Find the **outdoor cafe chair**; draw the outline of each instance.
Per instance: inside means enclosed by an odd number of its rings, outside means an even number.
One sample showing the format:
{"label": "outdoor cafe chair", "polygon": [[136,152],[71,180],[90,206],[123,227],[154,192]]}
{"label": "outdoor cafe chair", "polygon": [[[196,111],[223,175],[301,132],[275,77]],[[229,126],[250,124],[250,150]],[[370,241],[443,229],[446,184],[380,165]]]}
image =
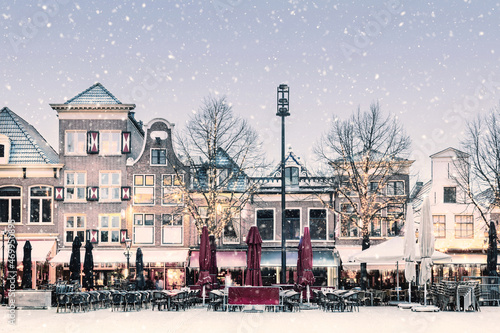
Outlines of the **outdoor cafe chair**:
{"label": "outdoor cafe chair", "polygon": [[327,293],[326,296],[327,300],[326,301],[326,309],[331,311],[335,311],[336,310],[342,312],[345,310],[345,304],[343,299],[338,295],[334,293]]}
{"label": "outdoor cafe chair", "polygon": [[91,291],[87,292],[89,296],[89,308],[95,310],[99,309],[100,305],[99,297],[99,293],[95,291]]}
{"label": "outdoor cafe chair", "polygon": [[118,310],[125,307],[125,294],[120,292],[115,292],[111,294],[112,303],[111,301],[111,303],[112,311],[116,310],[114,309]]}
{"label": "outdoor cafe chair", "polygon": [[151,302],[152,311],[154,311],[154,308],[157,307],[159,312],[160,310],[161,312],[162,306],[164,310],[167,306],[168,300],[168,296],[162,292],[160,291],[153,291]]}
{"label": "outdoor cafe chair", "polygon": [[60,293],[58,294],[57,295],[57,308],[56,313],[58,313],[60,308],[64,307],[66,313],[68,306],[71,307],[71,304],[70,295],[65,293]]}
{"label": "outdoor cafe chair", "polygon": [[284,307],[289,309],[291,312],[300,311],[300,306],[299,308],[300,302],[300,292],[296,292],[292,293],[288,293],[284,298],[283,301]]}
{"label": "outdoor cafe chair", "polygon": [[360,300],[359,295],[360,297],[360,292],[354,291],[350,293],[343,295],[343,299],[345,304],[345,307],[347,310],[352,312],[356,310],[359,312],[359,306]]}
{"label": "outdoor cafe chair", "polygon": [[76,292],[71,294],[71,308],[73,312],[79,311],[83,311],[83,312],[88,308],[89,300],[89,295],[86,293],[80,292]]}
{"label": "outdoor cafe chair", "polygon": [[112,300],[111,297],[111,292],[106,290],[102,290],[98,291],[100,307],[102,308],[106,308],[111,307]]}
{"label": "outdoor cafe chair", "polygon": [[142,299],[142,297],[140,293],[133,291],[129,291],[125,293],[125,303],[124,307],[125,311],[134,309],[135,311],[139,310]]}

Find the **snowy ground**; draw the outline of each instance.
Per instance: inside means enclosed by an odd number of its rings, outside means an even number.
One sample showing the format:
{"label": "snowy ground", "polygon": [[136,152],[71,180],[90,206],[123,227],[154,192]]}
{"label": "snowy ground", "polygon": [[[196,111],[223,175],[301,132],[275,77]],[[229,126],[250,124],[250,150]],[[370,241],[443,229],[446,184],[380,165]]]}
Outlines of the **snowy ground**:
{"label": "snowy ground", "polygon": [[317,310],[305,310],[294,313],[270,313],[214,312],[199,308],[178,312],[162,312],[147,310],[136,312],[112,312],[106,309],[82,313],[56,313],[55,308],[47,310],[16,310],[16,324],[12,325],[7,322],[8,310],[4,307],[0,307],[0,332],[58,332],[77,333],[100,332],[160,332],[164,333],[175,332],[193,333],[198,332],[235,332],[239,333],[266,332],[288,333],[293,332],[341,332],[345,333],[364,332],[396,332],[400,333],[411,332],[448,332],[461,333],[486,331],[491,332],[498,332],[498,320],[500,316],[500,307],[482,307],[480,312],[453,312],[419,313],[399,309],[395,307],[362,307],[359,312],[350,313],[324,312]]}

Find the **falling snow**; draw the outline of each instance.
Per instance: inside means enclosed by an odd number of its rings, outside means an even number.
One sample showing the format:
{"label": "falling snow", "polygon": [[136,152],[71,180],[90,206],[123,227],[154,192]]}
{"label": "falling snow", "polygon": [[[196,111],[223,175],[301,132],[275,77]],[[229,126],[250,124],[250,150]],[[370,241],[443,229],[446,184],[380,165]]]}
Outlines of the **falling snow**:
{"label": "falling snow", "polygon": [[[35,4],[19,1],[2,7],[0,19],[3,38],[0,51],[2,60],[1,107],[7,106],[22,117],[31,120],[49,142],[57,148],[57,132],[49,129],[57,127],[57,118],[48,103],[60,103],[99,80],[123,102],[137,104],[136,117],[146,122],[157,115],[180,125],[184,124],[191,110],[197,110],[204,96],[223,93],[233,103],[235,111],[246,117],[261,133],[271,159],[280,153],[280,128],[275,115],[275,89],[281,82],[290,85],[290,115],[287,119],[287,143],[311,165],[315,162],[312,146],[327,129],[329,119],[346,118],[359,106],[365,110],[372,101],[378,101],[383,111],[398,115],[413,140],[414,176],[426,181],[430,154],[450,146],[459,147],[462,132],[470,118],[498,104],[500,99],[499,18],[500,3],[495,1],[429,2],[357,2],[269,1],[227,0],[186,2],[174,1],[125,2],[121,1],[87,1],[77,2],[54,0]],[[147,92],[139,96],[137,90]]]}

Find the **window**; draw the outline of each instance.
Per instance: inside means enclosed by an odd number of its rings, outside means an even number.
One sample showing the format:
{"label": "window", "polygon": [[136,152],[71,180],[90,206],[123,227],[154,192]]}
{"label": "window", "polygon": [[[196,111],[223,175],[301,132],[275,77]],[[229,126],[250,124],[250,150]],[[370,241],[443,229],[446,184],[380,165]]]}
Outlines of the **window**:
{"label": "window", "polygon": [[274,210],[270,209],[261,209],[256,211],[256,224],[259,230],[262,240],[268,241],[274,239]]}
{"label": "window", "polygon": [[137,226],[154,226],[154,214],[134,214],[134,225]]}
{"label": "window", "polygon": [[[402,219],[404,215],[404,206],[401,204],[391,204],[387,206],[387,215],[388,219],[384,223],[386,227],[387,236],[398,236],[402,227]],[[384,236],[386,235],[381,235]]]}
{"label": "window", "polygon": [[217,175],[216,179],[218,187],[219,186],[227,186],[229,181],[230,173],[229,169],[225,168],[227,169],[217,169],[216,171]]}
{"label": "window", "polygon": [[162,175],[162,205],[183,205],[184,196],[182,190],[178,188],[183,184],[183,175],[176,176],[174,175]]}
{"label": "window", "polygon": [[100,201],[121,201],[120,193],[121,195],[121,175],[120,171],[100,171],[99,187]]}
{"label": "window", "polygon": [[444,191],[443,202],[446,203],[456,203],[456,187],[444,187]]}
{"label": "window", "polygon": [[119,237],[120,231],[120,214],[108,214],[104,215],[99,215],[100,237],[100,243],[114,244],[118,244],[120,241]]}
{"label": "window", "polygon": [[21,223],[21,188],[11,186],[13,187],[0,187],[0,223],[6,223],[13,219],[17,223]]}
{"label": "window", "polygon": [[184,175],[179,175],[169,174],[165,174],[167,175],[162,175],[162,184],[164,187],[171,186],[182,186],[184,183]]}
{"label": "window", "polygon": [[43,186],[36,186],[30,188],[30,223],[52,223],[52,188]]}
{"label": "window", "polygon": [[66,171],[65,174],[65,201],[86,201],[86,172]]}
{"label": "window", "polygon": [[369,185],[369,192],[373,193],[377,192],[379,184],[379,182],[370,182]]}
{"label": "window", "polygon": [[183,244],[183,215],[179,214],[162,214],[162,244]]}
{"label": "window", "polygon": [[[224,244],[238,244],[240,241],[240,232],[241,218],[240,209],[237,207],[231,207],[230,210],[231,217],[229,221],[227,221],[224,227],[223,240]],[[225,212],[230,208],[225,207]]]}
{"label": "window", "polygon": [[86,221],[85,215],[69,215],[65,217],[65,243],[72,243],[75,237],[78,236],[81,242],[84,244],[86,239],[85,238]]}
{"label": "window", "polygon": [[298,186],[299,184],[299,168],[297,167],[288,167],[286,168],[285,169],[285,186]]}
{"label": "window", "polygon": [[134,244],[139,244],[150,245],[154,244],[154,214],[134,214]]}
{"label": "window", "polygon": [[296,240],[300,239],[300,209],[286,209],[285,212],[285,231],[284,233],[287,240],[291,239],[292,240],[296,239]]}
{"label": "window", "polygon": [[134,204],[141,205],[154,205],[155,202],[154,197],[154,175],[134,175]]}
{"label": "window", "polygon": [[309,227],[312,240],[327,240],[327,222],[326,217],[327,217],[325,209],[309,209]]}
{"label": "window", "polygon": [[434,227],[435,238],[446,238],[446,222],[445,215],[433,215],[433,219]]}
{"label": "window", "polygon": [[373,237],[381,237],[382,223],[382,218],[380,217],[373,217],[369,223],[369,228],[370,236]]}
{"label": "window", "polygon": [[66,131],[65,136],[66,134],[65,143],[65,155],[86,155],[86,131]]}
{"label": "window", "polygon": [[1,144],[0,145],[0,158],[5,157],[5,145]]}
{"label": "window", "polygon": [[456,215],[455,218],[455,238],[474,238],[474,234],[473,217],[472,215]]}
{"label": "window", "polygon": [[355,207],[350,204],[341,204],[340,208],[342,213],[341,218],[341,237],[358,237],[358,227],[357,222],[358,218],[355,214]]}
{"label": "window", "polygon": [[402,181],[391,181],[387,183],[387,195],[392,196],[400,195],[404,195],[404,182]]}
{"label": "window", "polygon": [[167,164],[166,159],[166,149],[151,149],[151,165],[165,165]]}
{"label": "window", "polygon": [[117,131],[100,131],[100,153],[103,155],[121,155],[121,132]]}

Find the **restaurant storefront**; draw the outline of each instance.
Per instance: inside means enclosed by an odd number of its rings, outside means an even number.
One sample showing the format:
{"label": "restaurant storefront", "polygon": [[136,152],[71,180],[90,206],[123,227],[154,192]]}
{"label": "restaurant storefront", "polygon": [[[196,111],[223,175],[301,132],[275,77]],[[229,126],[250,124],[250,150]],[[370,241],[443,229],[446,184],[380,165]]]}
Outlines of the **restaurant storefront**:
{"label": "restaurant storefront", "polygon": [[[145,278],[154,280],[155,277],[161,277],[164,282],[165,289],[171,289],[184,286],[186,283],[186,269],[188,257],[188,249],[171,249],[167,250],[147,249],[143,249],[144,272]],[[95,284],[97,288],[111,286],[128,275],[127,271],[127,262],[124,250],[114,250],[98,249],[92,251],[93,255],[94,263]],[[71,250],[61,250],[50,262],[60,267],[57,271],[57,280],[69,281],[69,263],[71,255]],[[135,279],[135,262],[136,252],[134,248],[130,252],[130,267],[132,279]],[[80,254],[82,271],[85,251],[81,250]]]}

